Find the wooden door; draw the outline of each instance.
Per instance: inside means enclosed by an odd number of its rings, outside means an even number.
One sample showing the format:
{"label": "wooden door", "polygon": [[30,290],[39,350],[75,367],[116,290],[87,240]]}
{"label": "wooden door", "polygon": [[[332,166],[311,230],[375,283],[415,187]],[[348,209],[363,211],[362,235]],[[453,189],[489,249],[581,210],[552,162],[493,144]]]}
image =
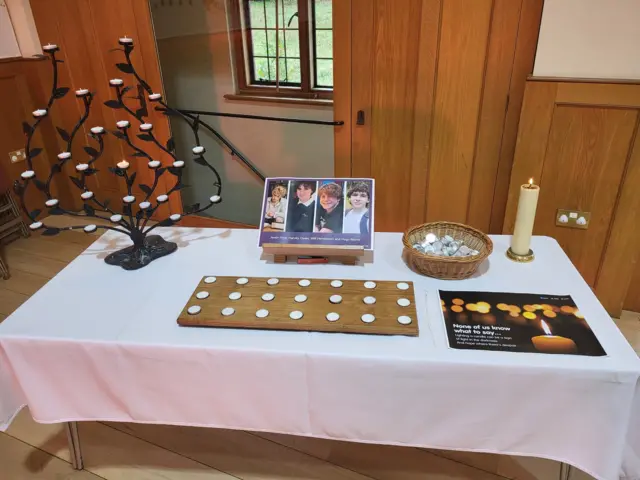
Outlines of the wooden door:
{"label": "wooden door", "polygon": [[[534,230],[534,234],[551,236],[558,241],[611,315],[619,316],[635,271],[640,241],[640,228],[638,213],[640,207],[640,142],[637,138],[640,118],[640,84],[577,82],[558,80],[531,79],[527,84],[510,186],[504,233],[512,233],[516,214],[519,186],[532,176],[540,183],[541,191]],[[585,230],[556,226],[556,215],[559,208],[591,212],[590,226]]]}
{"label": "wooden door", "polygon": [[401,7],[396,0],[348,0],[334,6],[334,45],[342,45],[335,52],[335,120],[345,120],[345,126],[336,129],[336,174],[376,179],[376,229],[384,231],[402,231],[410,225],[427,221],[446,220],[468,223],[485,231],[497,231],[501,229],[520,109],[526,76],[532,71],[542,6],[542,0],[405,0]]}

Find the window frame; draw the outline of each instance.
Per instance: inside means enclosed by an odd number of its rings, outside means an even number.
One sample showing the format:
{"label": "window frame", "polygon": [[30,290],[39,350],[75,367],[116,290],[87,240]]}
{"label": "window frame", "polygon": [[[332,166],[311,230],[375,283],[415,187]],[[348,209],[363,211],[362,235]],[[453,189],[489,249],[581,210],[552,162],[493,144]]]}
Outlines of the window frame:
{"label": "window frame", "polygon": [[295,86],[268,84],[263,85],[249,82],[253,76],[253,59],[251,29],[245,27],[245,23],[249,18],[249,0],[230,0],[230,19],[232,43],[234,52],[234,57],[232,63],[235,67],[237,90],[237,96],[258,97],[270,97],[288,99],[323,100],[333,100],[333,88],[322,87],[318,88],[314,87],[316,74],[315,67],[312,63],[315,58],[315,31],[312,26],[313,7],[310,0],[298,0],[298,18],[300,45],[301,86]]}

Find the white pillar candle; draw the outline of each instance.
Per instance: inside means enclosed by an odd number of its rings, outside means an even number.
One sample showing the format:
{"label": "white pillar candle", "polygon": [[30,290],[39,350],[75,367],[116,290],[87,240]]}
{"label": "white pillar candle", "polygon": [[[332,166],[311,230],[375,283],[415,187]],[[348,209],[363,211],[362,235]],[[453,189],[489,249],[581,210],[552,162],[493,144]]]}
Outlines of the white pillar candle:
{"label": "white pillar candle", "polygon": [[103,134],[105,131],[103,127],[101,126],[91,127],[91,132],[95,134]]}
{"label": "white pillar candle", "polygon": [[76,165],[76,170],[80,172],[87,170],[89,167],[89,165],[85,163],[81,163]]}
{"label": "white pillar candle", "polygon": [[148,95],[149,100],[153,102],[158,101],[162,98],[162,95],[158,93],[153,93]]}
{"label": "white pillar candle", "polygon": [[87,89],[80,89],[75,91],[75,93],[77,97],[83,97],[88,95],[89,94],[89,90]]}
{"label": "white pillar candle", "polygon": [[156,160],[152,160],[148,162],[149,169],[150,168],[154,169],[159,167],[161,163],[160,161]]}
{"label": "white pillar candle", "polygon": [[42,50],[46,52],[53,52],[58,50],[60,48],[57,46],[59,45],[47,43],[49,44],[42,46]]}
{"label": "white pillar candle", "polygon": [[89,191],[86,191],[82,193],[81,196],[82,199],[85,200],[91,199],[93,196],[93,192]]}
{"label": "white pillar candle", "polygon": [[123,170],[125,170],[129,168],[130,164],[128,161],[124,160],[121,161],[117,163],[117,167]]}
{"label": "white pillar candle", "polygon": [[511,251],[517,255],[527,255],[529,252],[540,189],[537,185],[533,184],[533,179],[530,179],[529,183],[521,186],[520,190],[520,194],[515,223],[514,232],[511,241]]}
{"label": "white pillar candle", "polygon": [[124,81],[123,80],[118,78],[113,78],[115,79],[111,79],[109,82],[111,86],[119,86],[123,85]]}
{"label": "white pillar candle", "polygon": [[57,157],[61,160],[65,160],[71,158],[71,153],[66,151],[58,154]]}
{"label": "white pillar candle", "polygon": [[141,124],[139,128],[140,128],[141,131],[150,131],[153,129],[153,125],[149,123],[143,123],[145,124]]}
{"label": "white pillar candle", "polygon": [[184,161],[182,161],[178,160],[173,163],[173,167],[177,168],[181,168],[184,167]]}
{"label": "white pillar candle", "polygon": [[123,129],[127,128],[130,126],[130,122],[126,120],[121,120],[123,121],[118,121],[116,125],[117,125],[118,128]]}
{"label": "white pillar candle", "polygon": [[39,109],[32,112],[32,113],[34,117],[43,117],[47,115],[47,110],[45,109]]}
{"label": "white pillar candle", "polygon": [[192,152],[195,154],[201,154],[205,152],[205,148],[202,146],[195,146],[194,148],[193,146]]}
{"label": "white pillar candle", "polygon": [[119,44],[124,45],[133,46],[133,39],[129,38],[125,35],[124,37],[119,38]]}

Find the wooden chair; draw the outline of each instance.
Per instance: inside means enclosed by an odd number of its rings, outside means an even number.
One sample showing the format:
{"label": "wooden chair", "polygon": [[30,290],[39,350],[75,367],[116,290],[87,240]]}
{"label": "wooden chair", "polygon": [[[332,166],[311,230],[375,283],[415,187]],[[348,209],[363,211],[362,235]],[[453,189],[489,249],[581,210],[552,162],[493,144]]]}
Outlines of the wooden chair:
{"label": "wooden chair", "polygon": [[[24,222],[17,204],[11,192],[10,183],[8,178],[0,167],[0,247],[9,240],[15,239],[16,235],[20,235],[24,237],[29,236],[29,230]],[[7,265],[0,249],[0,275],[3,279],[7,279],[11,276]]]}

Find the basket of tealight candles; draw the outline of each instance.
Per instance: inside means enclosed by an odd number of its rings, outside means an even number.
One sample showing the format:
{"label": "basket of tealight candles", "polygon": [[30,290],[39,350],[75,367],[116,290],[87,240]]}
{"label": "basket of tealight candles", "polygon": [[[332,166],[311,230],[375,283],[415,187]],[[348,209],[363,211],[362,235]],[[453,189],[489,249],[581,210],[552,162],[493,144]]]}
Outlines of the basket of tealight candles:
{"label": "basket of tealight candles", "polygon": [[493,249],[493,243],[487,235],[474,228],[461,224],[450,222],[434,222],[412,227],[404,234],[403,239],[407,260],[412,268],[421,274],[440,279],[456,280],[468,278],[474,274],[480,265],[491,253]]}

